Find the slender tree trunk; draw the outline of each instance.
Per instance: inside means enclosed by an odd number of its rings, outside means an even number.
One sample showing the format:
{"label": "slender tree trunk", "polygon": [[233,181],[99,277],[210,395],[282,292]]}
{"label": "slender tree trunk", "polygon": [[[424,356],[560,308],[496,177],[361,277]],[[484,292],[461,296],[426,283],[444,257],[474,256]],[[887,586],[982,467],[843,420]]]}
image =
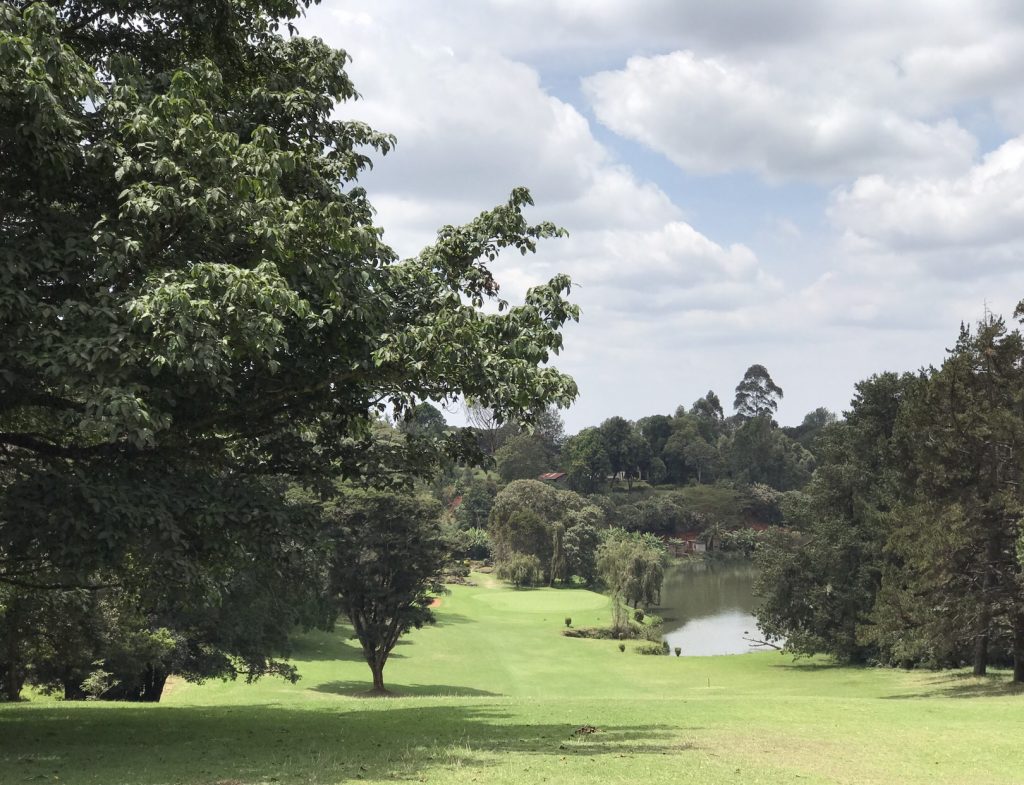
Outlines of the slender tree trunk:
{"label": "slender tree trunk", "polygon": [[986,632],[979,632],[975,639],[973,661],[973,676],[984,676],[987,672],[988,648],[987,618],[985,624],[986,628]]}
{"label": "slender tree trunk", "polygon": [[4,691],[5,699],[10,702],[16,702],[21,700],[20,692],[24,681],[17,663],[13,658],[7,664],[6,672],[4,680]]}
{"label": "slender tree trunk", "polygon": [[993,595],[996,587],[996,579],[995,566],[999,556],[999,543],[990,531],[986,549],[986,559],[981,598],[981,606],[975,640],[973,664],[973,675],[978,676],[985,676],[987,671]]}
{"label": "slender tree trunk", "polygon": [[[17,625],[13,623],[5,641],[6,657],[6,665],[3,682],[4,686],[4,696],[8,702],[16,702],[20,700],[20,694],[24,679],[20,665],[18,639],[15,633]],[[17,605],[13,604],[12,609],[17,613]]]}
{"label": "slender tree trunk", "polygon": [[1017,683],[1024,683],[1024,609],[1016,613],[1014,619],[1013,660],[1013,681]]}

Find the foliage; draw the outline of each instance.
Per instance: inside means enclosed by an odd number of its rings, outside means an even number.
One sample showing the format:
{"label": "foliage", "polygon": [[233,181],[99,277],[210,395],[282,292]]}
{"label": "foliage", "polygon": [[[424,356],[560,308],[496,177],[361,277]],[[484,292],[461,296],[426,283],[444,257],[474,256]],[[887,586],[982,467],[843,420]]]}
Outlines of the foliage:
{"label": "foliage", "polygon": [[598,550],[597,564],[600,577],[612,598],[613,628],[621,631],[628,628],[623,603],[632,603],[635,609],[638,603],[658,605],[667,557],[664,546],[658,538],[645,534],[629,533],[619,529],[610,529],[605,532]]}
{"label": "foliage", "polygon": [[874,607],[883,568],[883,547],[894,507],[899,498],[899,456],[894,434],[901,405],[917,383],[914,376],[888,373],[857,383],[855,396],[845,421],[828,427],[822,435],[822,461],[806,491],[806,516],[802,535],[775,534],[768,536],[755,556],[761,572],[755,589],[763,599],[757,610],[758,626],[771,639],[785,639],[787,650],[800,654],[829,653],[843,661],[864,661],[880,657],[881,651],[861,638],[860,630]]}
{"label": "foliage", "polygon": [[512,552],[497,562],[497,573],[498,577],[511,583],[518,588],[529,587],[539,585],[543,579],[543,574],[540,561],[536,555]]}
{"label": "foliage", "polygon": [[899,516],[887,543],[890,556],[871,630],[873,639],[897,637],[908,630],[942,665],[971,658],[976,676],[985,674],[989,660],[1016,661],[1016,677],[1024,682],[1024,570],[1017,551],[1024,505],[1021,487],[1024,471],[1024,340],[1018,330],[1008,330],[1002,320],[990,316],[973,331],[965,327],[945,362],[914,389],[901,408],[896,435],[906,457],[904,472],[914,506]]}
{"label": "foliage", "polygon": [[445,527],[445,538],[452,556],[459,559],[470,559],[480,561],[489,559],[491,555],[491,543],[488,533],[485,529],[475,528],[464,529],[457,527]]}
{"label": "foliage", "polygon": [[755,417],[745,421],[723,444],[722,450],[725,455],[731,476],[738,482],[766,484],[780,491],[801,487],[807,483],[814,469],[814,457],[797,443],[788,438],[773,422],[769,417]]}
{"label": "foliage", "polygon": [[489,478],[476,476],[471,470],[466,470],[456,487],[456,492],[461,496],[461,501],[455,509],[454,514],[455,519],[460,528],[468,529],[475,528],[486,528],[491,510],[498,491],[497,484]]}
{"label": "foliage", "polygon": [[419,402],[407,410],[403,419],[399,420],[397,426],[399,431],[408,435],[427,437],[436,440],[441,438],[448,429],[447,423],[444,416],[438,408],[427,402]]}
{"label": "foliage", "polygon": [[754,364],[747,369],[735,392],[734,408],[737,414],[745,418],[765,418],[770,420],[778,408],[778,400],[783,397],[783,390],[775,384],[766,368],[759,364]]}
{"label": "foliage", "polygon": [[100,574],[119,581],[130,573],[148,586],[168,586],[161,608],[187,596],[191,608],[219,595],[244,554],[251,560],[296,546],[300,524],[282,502],[281,476],[323,486],[338,474],[388,487],[427,475],[447,458],[477,455],[471,441],[431,426],[393,439],[377,439],[377,415],[389,405],[400,423],[426,401],[474,400],[505,421],[536,421],[551,403],[567,404],[577,393],[573,381],[546,364],[561,347],[560,328],[578,313],[564,298],[571,283],[563,275],[531,290],[519,307],[501,301],[490,267],[504,248],[529,254],[539,240],[562,234],[555,225],[527,223],[522,210],[532,202],[524,188],[462,227],[442,227],[435,242],[414,258],[400,261],[382,241],[371,206],[355,180],[395,139],[357,122],[334,119],[336,104],[356,98],[343,51],[289,33],[288,24],[308,3],[284,0],[118,3],[100,1],[0,4],[0,369],[0,580],[35,586],[90,586]]}
{"label": "foliage", "polygon": [[431,501],[401,493],[346,488],[325,509],[325,521],[333,549],[330,568],[330,587],[339,609],[351,622],[373,676],[373,691],[384,691],[383,670],[388,658],[400,637],[410,630],[432,621],[431,594],[443,590],[440,580],[449,553],[438,522],[439,508]]}
{"label": "foliage", "polygon": [[543,442],[538,436],[527,434],[519,434],[508,439],[494,455],[498,473],[505,482],[509,482],[520,479],[536,479],[541,474],[551,469],[550,455]]}
{"label": "foliage", "polygon": [[612,466],[601,431],[596,428],[588,428],[566,441],[563,451],[562,465],[567,474],[569,483],[574,490],[584,493],[592,493],[604,487],[612,470]]}
{"label": "foliage", "polygon": [[530,554],[538,558],[545,579],[567,581],[575,574],[590,583],[595,575],[596,528],[603,523],[603,513],[572,491],[557,488],[535,480],[519,480],[509,484],[498,493],[489,520],[489,530],[496,560],[506,560],[514,553]]}

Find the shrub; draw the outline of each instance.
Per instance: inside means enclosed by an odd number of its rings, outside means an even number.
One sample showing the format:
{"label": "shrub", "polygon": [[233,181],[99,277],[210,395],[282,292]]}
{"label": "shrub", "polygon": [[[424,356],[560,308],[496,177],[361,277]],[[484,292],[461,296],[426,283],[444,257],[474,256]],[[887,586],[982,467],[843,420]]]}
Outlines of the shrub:
{"label": "shrub", "polygon": [[638,622],[642,623],[644,621],[645,615],[644,611],[641,609],[635,609],[634,612],[634,619]]}
{"label": "shrub", "polygon": [[450,527],[445,533],[453,554],[457,558],[464,559],[485,560],[491,556],[491,547],[487,532],[479,528],[461,529]]}
{"label": "shrub", "polygon": [[512,553],[508,558],[498,563],[497,568],[498,577],[511,583],[517,587],[524,587],[538,585],[541,581],[541,563],[537,556],[518,553]]}
{"label": "shrub", "polygon": [[625,644],[620,642],[618,645],[620,652],[624,652],[626,647]]}
{"label": "shrub", "polygon": [[565,621],[565,625],[567,628],[571,627],[572,622],[572,618],[570,617],[566,617],[564,621]]}
{"label": "shrub", "polygon": [[646,641],[646,642],[641,643],[635,648],[635,652],[642,655],[649,655],[653,656],[658,655],[664,655],[666,652],[667,643],[663,645],[659,642]]}
{"label": "shrub", "polygon": [[674,649],[675,656],[679,657],[681,654],[681,647],[677,646]]}

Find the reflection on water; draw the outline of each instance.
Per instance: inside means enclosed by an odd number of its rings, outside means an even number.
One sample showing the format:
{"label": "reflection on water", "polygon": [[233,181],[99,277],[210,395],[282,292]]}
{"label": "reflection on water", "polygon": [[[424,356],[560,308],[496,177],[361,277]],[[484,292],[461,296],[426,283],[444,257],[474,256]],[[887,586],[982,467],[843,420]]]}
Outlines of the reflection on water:
{"label": "reflection on water", "polygon": [[654,611],[665,619],[665,638],[671,647],[681,646],[683,656],[700,656],[744,653],[754,650],[743,637],[760,638],[752,612],[757,603],[752,591],[757,569],[748,562],[709,563],[695,561],[683,563],[668,570],[664,581],[660,607]]}

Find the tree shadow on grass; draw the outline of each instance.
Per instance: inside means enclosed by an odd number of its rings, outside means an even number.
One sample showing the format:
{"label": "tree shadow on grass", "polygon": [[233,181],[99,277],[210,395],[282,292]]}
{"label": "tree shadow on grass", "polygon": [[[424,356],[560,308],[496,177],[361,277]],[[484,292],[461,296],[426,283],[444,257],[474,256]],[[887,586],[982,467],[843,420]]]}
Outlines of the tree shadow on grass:
{"label": "tree shadow on grass", "polygon": [[927,680],[925,689],[912,693],[904,693],[886,696],[884,698],[895,700],[905,699],[942,697],[953,698],[974,698],[997,697],[1024,696],[1024,683],[1015,683],[1011,681],[1009,674],[996,673],[981,677],[968,673],[940,673]]}
{"label": "tree shadow on grass", "polygon": [[435,621],[427,626],[437,627],[441,627],[459,624],[471,623],[474,621],[466,616],[461,614],[448,612],[443,609],[435,612]]}
{"label": "tree shadow on grass", "polygon": [[[501,697],[501,694],[457,685],[388,684],[385,678],[387,690],[389,694],[383,697],[400,697],[421,696],[442,697],[446,696],[461,697]],[[307,689],[323,693],[353,697],[376,697],[369,692],[372,683],[368,680],[336,681],[322,683]]]}
{"label": "tree shadow on grass", "polygon": [[348,781],[363,777],[393,782],[432,775],[443,777],[447,770],[478,768],[485,782],[489,766],[503,765],[506,754],[560,758],[684,753],[695,748],[678,740],[679,729],[664,725],[602,726],[593,734],[578,733],[585,716],[568,721],[529,722],[491,703],[468,706],[409,706],[396,699],[376,702],[311,703],[309,708],[287,708],[272,704],[225,707],[198,707],[78,704],[5,706],[0,710],[0,767],[7,782],[57,779],[67,785],[103,782],[122,782],[142,785],[175,782],[203,785],[225,781],[295,783]]}
{"label": "tree shadow on grass", "polygon": [[[799,659],[786,662],[775,663],[771,667],[806,673],[815,672],[824,672],[838,670],[864,670],[866,666],[855,664],[842,663],[827,659],[818,660]],[[788,652],[779,652],[780,656],[787,656]]]}

